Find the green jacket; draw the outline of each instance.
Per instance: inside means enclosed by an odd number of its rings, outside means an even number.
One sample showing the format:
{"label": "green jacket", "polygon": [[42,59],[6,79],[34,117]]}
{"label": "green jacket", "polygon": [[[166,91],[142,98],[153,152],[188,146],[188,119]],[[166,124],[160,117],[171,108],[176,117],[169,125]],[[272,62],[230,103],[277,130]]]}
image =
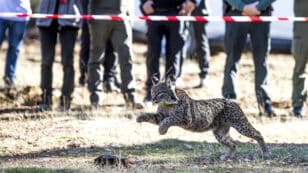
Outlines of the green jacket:
{"label": "green jacket", "polygon": [[134,14],[131,12],[134,12],[134,2],[130,0],[90,0],[90,5],[89,10],[90,14],[111,14],[115,15],[124,14]]}
{"label": "green jacket", "polygon": [[267,10],[266,9],[271,6],[271,4],[276,0],[223,0],[225,1],[235,9],[240,11],[244,10],[243,9],[246,4],[255,3],[253,2],[259,1],[259,5],[258,3],[257,8],[259,11]]}
{"label": "green jacket", "polygon": [[302,17],[307,17],[308,15],[308,0],[294,0],[294,12],[295,16]]}

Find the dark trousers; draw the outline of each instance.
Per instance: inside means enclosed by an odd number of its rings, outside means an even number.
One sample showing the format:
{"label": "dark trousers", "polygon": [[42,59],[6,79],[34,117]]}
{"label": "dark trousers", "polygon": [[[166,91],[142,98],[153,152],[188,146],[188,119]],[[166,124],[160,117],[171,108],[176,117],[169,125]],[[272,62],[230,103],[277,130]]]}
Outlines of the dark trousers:
{"label": "dark trousers", "polygon": [[210,52],[208,39],[207,35],[206,28],[207,23],[201,22],[194,22],[193,24],[192,22],[193,31],[195,42],[195,55],[198,61],[200,72],[199,74],[200,78],[205,78],[208,73],[209,68],[210,56]]}
{"label": "dark trousers", "polygon": [[165,35],[166,41],[166,48],[165,46],[166,54],[166,58],[165,71],[168,71],[172,66],[171,74],[172,72],[175,76],[179,76],[181,63],[182,54],[182,50],[184,43],[183,36],[181,35],[182,29],[183,31],[182,23],[178,22],[169,22],[161,21],[157,22],[147,22],[148,28],[148,49],[146,62],[147,68],[147,80],[146,84],[148,89],[150,89],[152,85],[151,78],[156,72],[160,77],[159,68],[159,59],[162,47],[161,42]]}
{"label": "dark trousers", "polygon": [[292,106],[295,107],[302,107],[307,99],[307,72],[306,72],[308,60],[308,23],[302,22],[295,22],[293,28],[294,28],[293,33],[292,52],[294,56],[295,62],[294,69],[293,67],[292,84]]}
{"label": "dark trousers", "polygon": [[[80,71],[81,75],[85,75],[87,72],[87,65],[89,60],[90,52],[90,35],[89,30],[88,21],[83,21],[81,37],[81,46],[79,63]],[[104,69],[104,73],[103,80],[115,80],[116,73],[116,69],[118,62],[117,58],[116,58],[112,44],[110,40],[107,43],[105,52],[105,56],[107,57],[108,61],[104,61],[103,63]],[[82,2],[84,14],[88,14],[88,6],[89,0],[83,0]]]}
{"label": "dark trousers", "polygon": [[[199,74],[200,78],[205,78],[208,73],[209,66],[210,60],[210,50],[206,28],[207,23],[205,22],[191,22],[192,27],[194,36],[193,36],[195,43],[195,55],[198,61],[200,72]],[[204,0],[201,0],[201,1],[197,7],[196,7],[192,13],[193,16],[201,16],[208,15],[207,13],[207,9],[206,4]]]}
{"label": "dark trousers", "polygon": [[91,46],[90,57],[88,64],[88,88],[91,94],[90,99],[91,103],[99,103],[100,101],[102,90],[102,78],[103,70],[102,63],[110,60],[105,55],[106,45],[109,40],[111,40],[112,44],[116,51],[118,55],[119,63],[120,67],[121,85],[121,93],[135,93],[135,87],[132,68],[133,68],[132,57],[132,52],[131,48],[132,44],[132,31],[130,23],[127,21],[90,21]]}
{"label": "dark trousers", "polygon": [[64,74],[62,88],[62,96],[69,98],[71,98],[72,93],[74,89],[74,70],[73,63],[74,61],[73,56],[75,43],[78,29],[70,27],[64,27],[59,31],[57,25],[53,25],[50,27],[39,27],[40,34],[41,48],[42,59],[41,66],[41,88],[44,94],[44,98],[52,96],[52,68],[55,57],[55,47],[57,42],[57,38],[58,34],[61,46],[61,62],[63,66],[63,70]]}
{"label": "dark trousers", "polygon": [[[256,23],[238,22],[240,23],[226,23],[225,44],[225,49],[227,56],[224,72],[224,77],[222,91],[223,96],[234,99],[237,97],[236,90],[236,73],[237,75],[239,61],[247,40],[248,33],[250,36],[252,48],[253,59],[255,70],[255,89],[257,100],[260,104],[266,100],[270,100],[267,89],[268,81],[268,69],[267,56],[269,52],[270,48],[270,23],[266,22]],[[226,15],[240,15],[240,13],[232,13]]]}

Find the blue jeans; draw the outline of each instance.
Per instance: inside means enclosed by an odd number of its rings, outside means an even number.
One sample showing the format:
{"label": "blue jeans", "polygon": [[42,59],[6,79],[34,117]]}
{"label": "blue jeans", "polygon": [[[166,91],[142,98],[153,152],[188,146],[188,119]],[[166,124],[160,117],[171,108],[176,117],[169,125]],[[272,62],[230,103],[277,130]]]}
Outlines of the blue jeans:
{"label": "blue jeans", "polygon": [[20,49],[23,42],[23,40],[25,33],[27,25],[27,21],[13,21],[4,19],[0,19],[0,48],[5,37],[6,31],[8,28],[8,47],[6,60],[5,71],[5,76],[10,78],[13,82],[15,80],[16,74],[16,66],[19,55]]}

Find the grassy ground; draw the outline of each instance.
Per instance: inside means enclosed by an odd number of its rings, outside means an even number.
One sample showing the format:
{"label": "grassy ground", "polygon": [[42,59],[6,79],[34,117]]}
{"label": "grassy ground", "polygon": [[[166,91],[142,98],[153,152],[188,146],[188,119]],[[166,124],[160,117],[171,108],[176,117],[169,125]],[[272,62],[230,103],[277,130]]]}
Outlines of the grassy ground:
{"label": "grassy ground", "polygon": [[[93,172],[101,171],[106,172],[308,172],[308,133],[307,118],[299,119],[290,116],[291,76],[294,62],[290,55],[269,55],[269,88],[277,116],[273,118],[259,116],[254,91],[254,70],[250,53],[244,54],[240,65],[238,85],[239,97],[238,101],[252,123],[263,135],[268,144],[272,154],[269,158],[263,159],[256,143],[232,130],[231,134],[238,142],[238,148],[234,161],[220,161],[219,156],[226,152],[226,148],[218,144],[211,132],[203,133],[192,133],[176,127],[171,127],[166,135],[160,137],[157,126],[149,124],[137,124],[134,119],[142,111],[155,112],[155,106],[148,105],[144,110],[137,111],[125,108],[123,97],[119,93],[105,94],[102,102],[103,106],[98,110],[93,111],[89,110],[89,95],[87,89],[77,86],[75,90],[72,111],[64,113],[56,111],[39,112],[36,105],[39,93],[40,62],[39,43],[30,41],[24,48],[18,67],[17,81],[19,93],[18,99],[12,100],[6,98],[4,93],[0,91],[0,171],[9,172]],[[225,56],[222,52],[212,57],[209,75],[210,84],[207,88],[197,89],[192,88],[198,84],[198,66],[194,61],[188,60],[184,62],[183,77],[183,82],[179,87],[184,88],[194,99],[203,99],[221,97],[221,89]],[[146,47],[140,44],[134,44],[134,51],[135,55],[134,64],[138,99],[142,100],[144,94],[144,85],[146,69],[144,55]],[[128,168],[118,167],[99,167],[92,164],[95,157],[107,153],[111,153],[134,159],[135,163]],[[54,69],[54,99],[56,103],[60,94],[61,81],[63,77],[58,54]],[[1,62],[4,62],[5,46],[0,53]],[[76,69],[78,69],[77,57],[79,46],[77,46],[75,64]],[[4,63],[0,63],[0,68],[3,69]],[[78,71],[75,79],[77,84]],[[0,71],[2,77],[4,71]],[[0,81],[0,87],[4,83]]]}

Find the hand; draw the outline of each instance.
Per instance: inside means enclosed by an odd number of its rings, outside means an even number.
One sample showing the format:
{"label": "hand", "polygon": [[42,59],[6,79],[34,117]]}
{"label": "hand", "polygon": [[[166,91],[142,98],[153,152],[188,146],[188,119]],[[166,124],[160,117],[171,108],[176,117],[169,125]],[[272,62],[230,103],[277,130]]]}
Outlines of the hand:
{"label": "hand", "polygon": [[260,11],[255,7],[257,6],[259,2],[258,1],[250,4],[245,5],[243,9],[242,14],[244,16],[256,16],[261,14]]}
{"label": "hand", "polygon": [[143,5],[142,8],[146,15],[147,15],[151,14],[155,12],[153,6],[154,2],[151,0],[146,1]]}
{"label": "hand", "polygon": [[190,0],[186,0],[185,3],[184,3],[182,8],[180,12],[180,15],[188,15],[194,10],[195,6],[195,4]]}

